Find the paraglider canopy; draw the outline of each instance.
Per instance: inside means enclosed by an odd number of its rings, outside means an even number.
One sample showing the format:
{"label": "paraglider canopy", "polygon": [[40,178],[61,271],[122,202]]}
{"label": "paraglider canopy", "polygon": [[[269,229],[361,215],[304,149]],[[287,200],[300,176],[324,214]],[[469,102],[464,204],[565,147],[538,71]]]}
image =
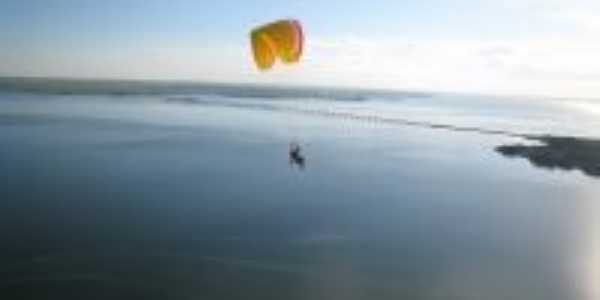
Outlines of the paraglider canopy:
{"label": "paraglider canopy", "polygon": [[280,20],[256,28],[252,30],[250,36],[254,59],[257,66],[260,70],[267,70],[272,68],[277,58],[284,63],[288,64],[298,62],[302,54],[303,50],[304,38],[302,28],[300,24],[297,20],[289,19],[291,20]]}

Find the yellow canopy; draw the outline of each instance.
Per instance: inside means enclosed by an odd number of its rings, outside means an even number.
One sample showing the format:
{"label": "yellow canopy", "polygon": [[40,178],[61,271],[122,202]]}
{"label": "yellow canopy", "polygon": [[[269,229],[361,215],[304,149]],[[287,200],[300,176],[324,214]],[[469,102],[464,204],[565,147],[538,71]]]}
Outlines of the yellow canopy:
{"label": "yellow canopy", "polygon": [[302,54],[304,39],[302,29],[300,23],[296,20],[281,20],[258,27],[252,30],[250,37],[254,56],[255,63],[260,70],[269,70],[274,64],[277,57],[284,63],[293,63],[298,62]]}

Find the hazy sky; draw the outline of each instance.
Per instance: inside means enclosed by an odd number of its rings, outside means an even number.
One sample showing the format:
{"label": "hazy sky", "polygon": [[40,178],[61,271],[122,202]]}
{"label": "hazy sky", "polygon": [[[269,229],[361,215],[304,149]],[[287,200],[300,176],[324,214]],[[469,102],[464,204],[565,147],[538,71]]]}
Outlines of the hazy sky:
{"label": "hazy sky", "polygon": [[[0,5],[0,76],[50,76],[73,77],[208,80],[212,81],[331,85],[514,94],[535,94],[565,96],[600,97],[600,0],[469,0],[461,1],[439,0],[372,0],[368,1],[316,0],[209,1],[197,0],[164,1],[90,0],[1,0]],[[247,32],[254,26],[277,18],[296,17],[304,24],[307,38],[305,59],[299,65],[282,67],[267,73],[257,72],[252,64]]]}

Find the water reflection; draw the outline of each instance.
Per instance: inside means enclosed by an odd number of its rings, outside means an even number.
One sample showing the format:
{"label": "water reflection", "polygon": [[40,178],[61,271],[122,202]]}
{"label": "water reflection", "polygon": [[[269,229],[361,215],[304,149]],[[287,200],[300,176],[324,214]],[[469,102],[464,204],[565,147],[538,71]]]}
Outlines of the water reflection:
{"label": "water reflection", "polygon": [[[290,134],[277,134],[290,120],[251,109],[240,122],[223,122],[238,116],[238,112],[216,108],[191,114],[189,108],[171,111],[133,103],[120,106],[110,104],[95,112],[99,119],[83,117],[8,118],[0,129],[3,145],[0,149],[0,229],[0,299],[60,298],[65,299],[361,299],[469,300],[473,299],[598,300],[599,235],[597,184],[586,180],[539,175],[545,180],[528,181],[527,166],[504,167],[482,150],[480,135],[449,135],[442,131],[409,127],[353,128],[352,137],[340,129],[338,120],[301,118],[303,139],[320,151],[311,153],[311,174],[299,180],[285,165],[284,149]],[[305,168],[307,145],[290,147],[289,157],[292,167]],[[173,122],[155,123],[155,110],[164,115]],[[111,116],[128,116],[114,122]]]}

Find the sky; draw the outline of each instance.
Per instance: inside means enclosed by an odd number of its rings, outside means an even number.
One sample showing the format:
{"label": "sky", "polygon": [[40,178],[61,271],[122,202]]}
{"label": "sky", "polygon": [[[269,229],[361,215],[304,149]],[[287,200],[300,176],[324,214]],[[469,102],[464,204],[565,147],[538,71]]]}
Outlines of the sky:
{"label": "sky", "polygon": [[[257,0],[253,1],[155,0],[1,0],[0,5],[0,76],[32,76],[88,78],[189,80],[263,84],[314,85],[430,91],[439,91],[600,98],[600,0],[404,0],[343,1],[339,0]],[[303,24],[306,37],[305,55],[301,63],[291,66],[278,66],[271,72],[259,72],[253,65],[248,35],[252,27],[281,18],[296,18]]]}

